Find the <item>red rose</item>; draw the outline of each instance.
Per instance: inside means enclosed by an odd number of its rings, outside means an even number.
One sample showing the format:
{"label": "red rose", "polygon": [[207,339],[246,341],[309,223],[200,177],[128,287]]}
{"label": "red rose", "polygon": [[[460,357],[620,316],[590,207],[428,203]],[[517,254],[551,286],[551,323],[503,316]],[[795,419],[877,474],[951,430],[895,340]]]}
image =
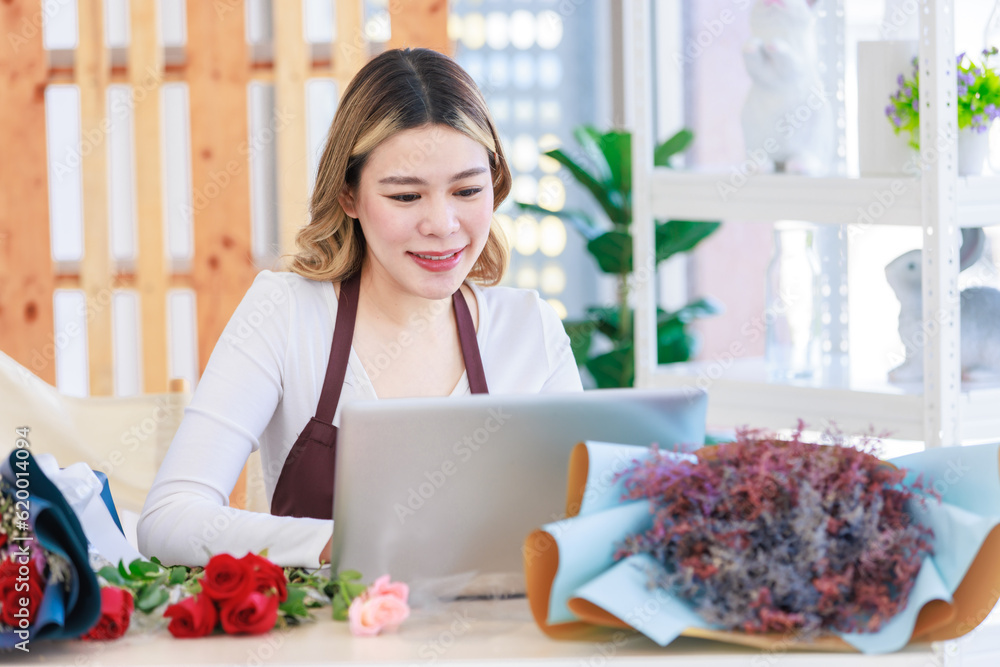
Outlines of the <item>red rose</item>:
{"label": "red rose", "polygon": [[6,533],[0,533],[0,548],[3,548],[4,546],[7,542],[8,538]]}
{"label": "red rose", "polygon": [[277,596],[280,604],[287,599],[287,582],[283,568],[256,554],[248,553],[240,560],[249,564],[256,574],[256,583],[255,590],[261,593],[268,594],[273,590]]}
{"label": "red rose", "polygon": [[176,638],[192,638],[206,636],[214,630],[218,619],[215,603],[205,594],[186,598],[179,602],[168,607],[164,612],[164,616],[172,619],[168,626],[168,631]]}
{"label": "red rose", "polygon": [[252,591],[256,589],[256,579],[254,570],[251,564],[244,560],[239,560],[228,554],[218,554],[211,558],[205,568],[203,576],[200,581],[204,593],[213,600],[221,603],[231,599],[242,600]]}
{"label": "red rose", "polygon": [[120,638],[128,629],[134,606],[134,601],[130,591],[110,586],[101,589],[101,615],[96,625],[80,638],[87,640],[108,640]]}
{"label": "red rose", "polygon": [[[46,583],[33,564],[22,565],[13,558],[9,558],[0,563],[0,622],[15,628],[20,627],[20,622],[26,618],[29,625],[34,622],[36,611],[42,600]],[[22,571],[22,567],[27,571],[26,576]]]}
{"label": "red rose", "polygon": [[224,632],[231,634],[259,634],[267,632],[274,627],[277,619],[279,602],[277,596],[264,594],[254,591],[244,598],[231,600],[223,605],[220,610],[220,619]]}

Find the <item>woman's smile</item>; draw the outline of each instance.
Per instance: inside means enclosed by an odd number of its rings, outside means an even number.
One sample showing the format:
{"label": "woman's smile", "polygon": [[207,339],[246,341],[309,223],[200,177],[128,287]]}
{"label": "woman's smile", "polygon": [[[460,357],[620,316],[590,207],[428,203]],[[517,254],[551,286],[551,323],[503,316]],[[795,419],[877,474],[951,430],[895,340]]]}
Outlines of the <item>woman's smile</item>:
{"label": "woman's smile", "polygon": [[425,270],[433,272],[443,272],[452,270],[461,264],[464,253],[464,248],[450,251],[442,253],[408,253],[413,259],[418,266]]}

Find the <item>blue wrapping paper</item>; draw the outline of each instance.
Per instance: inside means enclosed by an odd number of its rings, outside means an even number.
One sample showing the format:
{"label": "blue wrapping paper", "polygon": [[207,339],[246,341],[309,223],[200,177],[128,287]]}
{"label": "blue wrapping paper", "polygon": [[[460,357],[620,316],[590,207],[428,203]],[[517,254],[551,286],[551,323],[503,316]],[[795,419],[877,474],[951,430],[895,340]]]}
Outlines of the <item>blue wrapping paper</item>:
{"label": "blue wrapping paper", "polygon": [[31,551],[40,547],[64,557],[70,566],[68,585],[58,582],[49,582],[32,624],[25,635],[4,632],[0,637],[0,649],[11,649],[21,642],[48,639],[75,638],[86,632],[98,622],[101,609],[101,597],[97,578],[89,564],[88,541],[76,515],[56,486],[47,478],[29,452],[25,458],[18,458],[16,449],[2,467],[3,478],[13,486],[16,482],[15,471],[21,471],[23,465],[28,474],[30,524],[36,539],[29,543]]}

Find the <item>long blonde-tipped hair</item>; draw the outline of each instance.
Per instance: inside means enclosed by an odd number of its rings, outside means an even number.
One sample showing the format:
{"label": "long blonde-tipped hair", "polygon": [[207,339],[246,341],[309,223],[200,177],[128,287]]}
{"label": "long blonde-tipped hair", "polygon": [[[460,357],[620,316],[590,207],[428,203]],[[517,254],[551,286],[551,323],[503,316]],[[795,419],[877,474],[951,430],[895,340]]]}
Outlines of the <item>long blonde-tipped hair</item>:
{"label": "long blonde-tipped hair", "polygon": [[[384,52],[365,65],[350,82],[336,111],[319,164],[315,188],[310,203],[311,220],[296,235],[297,253],[290,258],[290,270],[307,278],[320,281],[342,281],[360,270],[367,249],[359,221],[347,216],[338,198],[345,189],[357,190],[362,169],[374,149],[397,132],[430,124],[440,124],[461,132],[484,146],[489,156],[495,211],[509,193],[512,179],[497,132],[484,99],[472,78],[453,59],[428,49],[397,49]],[[483,285],[496,285],[507,268],[509,253],[506,240],[494,217],[485,246],[468,277]]]}

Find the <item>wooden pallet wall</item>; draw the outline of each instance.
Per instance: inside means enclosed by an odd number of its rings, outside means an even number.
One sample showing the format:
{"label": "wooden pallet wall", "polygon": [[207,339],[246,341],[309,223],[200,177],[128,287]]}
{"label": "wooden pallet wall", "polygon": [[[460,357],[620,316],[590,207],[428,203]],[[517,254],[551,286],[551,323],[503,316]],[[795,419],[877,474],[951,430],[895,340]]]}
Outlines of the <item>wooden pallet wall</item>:
{"label": "wooden pallet wall", "polygon": [[[90,394],[103,397],[114,393],[114,362],[111,297],[114,289],[131,289],[138,297],[143,392],[152,393],[169,390],[167,301],[170,288],[186,287],[195,291],[198,355],[201,373],[228,319],[257,273],[251,249],[251,199],[247,145],[249,137],[248,85],[255,80],[274,83],[275,107],[286,120],[276,135],[279,252],[291,252],[296,230],[308,220],[308,166],[306,138],[306,81],[311,78],[332,78],[341,92],[374,49],[367,43],[362,0],[336,0],[334,33],[337,37],[327,58],[314,59],[303,34],[303,0],[273,0],[273,63],[252,62],[246,36],[244,0],[186,0],[186,54],[182,64],[165,66],[157,0],[129,0],[129,38],[125,67],[113,66],[105,38],[105,0],[77,0],[78,38],[71,68],[53,68],[42,39],[43,0],[0,2],[0,35],[7,35],[0,53],[0,142],[6,159],[0,160],[0,349],[53,385],[56,381],[55,358],[63,335],[86,335]],[[95,138],[82,154],[84,252],[77,271],[59,274],[51,253],[45,114],[45,88],[57,84],[74,84],[80,92],[80,136]],[[165,245],[161,95],[163,83],[182,81],[188,85],[194,253],[189,272],[171,273]],[[109,130],[108,87],[113,84],[131,85],[137,252],[134,272],[117,271],[110,251],[107,137]],[[392,0],[388,4],[392,37],[387,47],[428,46],[448,53],[446,0]],[[86,332],[54,332],[53,294],[57,288],[82,290],[87,303]]]}
{"label": "wooden pallet wall", "polygon": [[[0,145],[11,159],[0,160],[0,350],[55,385],[55,356],[60,343],[54,330],[53,291],[58,288],[82,290],[87,301],[86,332],[90,395],[113,394],[114,362],[110,292],[127,288],[137,292],[141,322],[142,390],[149,393],[168,390],[167,294],[171,288],[190,287],[196,294],[198,354],[202,370],[224,326],[257,271],[251,254],[249,161],[245,149],[248,138],[247,85],[254,80],[275,85],[275,104],[286,120],[275,136],[277,159],[278,236],[281,253],[292,249],[295,231],[308,220],[308,166],[306,139],[306,80],[317,77],[333,78],[341,91],[369,56],[362,0],[336,0],[334,33],[339,36],[327,58],[314,61],[303,35],[303,0],[273,0],[273,63],[251,62],[246,36],[244,0],[186,0],[186,58],[182,64],[165,67],[159,36],[158,0],[129,0],[129,42],[125,67],[112,67],[105,43],[104,0],[78,0],[78,40],[71,69],[51,67],[42,40],[43,0],[0,3],[0,31],[9,43],[0,50],[0,75],[4,102],[0,107]],[[77,85],[80,93],[81,137],[97,137],[94,150],[82,151],[84,253],[77,272],[58,273],[51,257],[44,101],[46,86],[56,83]],[[164,82],[185,81],[189,89],[194,257],[189,272],[171,273],[164,245],[161,91]],[[117,272],[110,251],[107,142],[99,139],[108,133],[107,91],[112,83],[132,86],[135,199],[138,216],[135,271]],[[388,4],[392,37],[387,47],[426,46],[448,52],[446,0],[394,0]]]}

